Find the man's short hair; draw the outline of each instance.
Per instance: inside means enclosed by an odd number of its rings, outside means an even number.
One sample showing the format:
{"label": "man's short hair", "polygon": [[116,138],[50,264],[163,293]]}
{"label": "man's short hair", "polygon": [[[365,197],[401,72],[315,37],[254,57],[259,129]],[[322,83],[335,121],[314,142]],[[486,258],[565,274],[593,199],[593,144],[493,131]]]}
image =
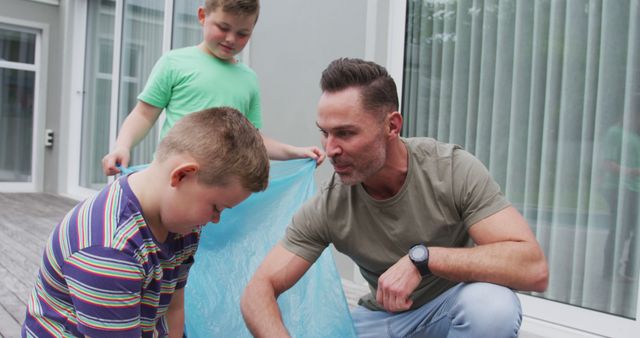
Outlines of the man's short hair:
{"label": "man's short hair", "polygon": [[210,13],[216,10],[221,7],[224,12],[233,14],[238,15],[246,16],[256,14],[258,14],[260,8],[258,0],[205,0],[204,8],[206,13]]}
{"label": "man's short hair", "polygon": [[159,145],[156,155],[157,160],[161,162],[174,154],[187,154],[193,157],[201,167],[198,173],[198,181],[207,185],[226,185],[231,177],[238,177],[243,188],[253,192],[265,190],[268,184],[269,166],[269,161],[262,138],[258,130],[250,123],[248,119],[235,109],[228,107],[206,109],[202,111],[190,114],[179,120],[169,131]]}
{"label": "man's short hair", "polygon": [[340,58],[331,62],[323,72],[320,83],[322,91],[331,93],[340,91],[352,87],[357,87],[361,88],[361,99],[363,108],[367,111],[383,114],[398,110],[398,99],[396,85],[394,81],[385,68],[373,62],[355,58]]}

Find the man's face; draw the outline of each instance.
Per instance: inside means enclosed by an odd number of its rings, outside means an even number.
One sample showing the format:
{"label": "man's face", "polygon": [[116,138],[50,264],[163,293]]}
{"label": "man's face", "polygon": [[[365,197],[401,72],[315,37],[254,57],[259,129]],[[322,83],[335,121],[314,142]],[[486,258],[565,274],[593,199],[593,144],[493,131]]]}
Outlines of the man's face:
{"label": "man's face", "polygon": [[249,41],[256,22],[256,14],[243,16],[224,12],[221,7],[209,13],[205,13],[204,9],[201,6],[198,11],[198,17],[200,22],[203,27],[203,42],[210,54],[220,59],[227,61],[232,61],[234,56],[241,52]]}
{"label": "man's face", "polygon": [[364,111],[360,97],[360,89],[351,87],[338,92],[330,93],[323,93],[318,104],[318,117],[317,124],[322,134],[321,142],[335,170],[344,184],[351,185],[363,182],[383,168],[386,158],[386,141],[384,129],[386,124],[373,113]]}

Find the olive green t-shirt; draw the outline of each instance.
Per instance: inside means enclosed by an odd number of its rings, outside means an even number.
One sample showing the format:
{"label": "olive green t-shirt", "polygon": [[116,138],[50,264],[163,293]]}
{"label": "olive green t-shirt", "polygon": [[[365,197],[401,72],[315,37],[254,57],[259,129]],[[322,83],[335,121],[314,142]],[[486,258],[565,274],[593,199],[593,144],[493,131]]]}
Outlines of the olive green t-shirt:
{"label": "olive green t-shirt", "polygon": [[[447,247],[462,247],[474,245],[468,234],[469,227],[481,220],[509,206],[501,193],[500,188],[480,161],[457,145],[447,144],[428,138],[410,138],[402,140],[408,148],[408,171],[406,179],[400,190],[394,197],[384,200],[374,200],[360,184],[349,186],[341,183],[338,175],[334,175],[318,194],[304,205],[294,216],[281,243],[288,250],[310,262],[314,262],[330,243],[339,251],[350,257],[358,265],[363,276],[370,286],[371,292],[360,299],[360,304],[372,310],[384,310],[375,300],[378,277],[399,260],[415,243],[424,243],[428,246]],[[457,283],[433,276],[423,279],[412,295],[414,301],[412,309],[425,304]]]}

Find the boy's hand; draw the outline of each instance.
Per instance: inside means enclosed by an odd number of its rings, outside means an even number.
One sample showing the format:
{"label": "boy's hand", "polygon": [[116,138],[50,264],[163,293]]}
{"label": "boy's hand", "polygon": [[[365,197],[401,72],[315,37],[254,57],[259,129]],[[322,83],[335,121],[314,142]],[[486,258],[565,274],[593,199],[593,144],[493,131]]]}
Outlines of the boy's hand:
{"label": "boy's hand", "polygon": [[287,160],[305,158],[315,159],[317,167],[323,162],[326,157],[326,153],[316,146],[302,147],[295,146],[279,142],[261,133],[268,156],[270,160]]}
{"label": "boy's hand", "polygon": [[102,162],[103,170],[105,175],[109,176],[114,175],[120,173],[120,170],[116,167],[118,164],[124,167],[128,167],[129,162],[130,158],[130,150],[126,148],[122,147],[116,147],[108,154],[103,157]]}
{"label": "boy's hand", "polygon": [[300,151],[299,157],[306,158],[311,158],[315,160],[316,162],[316,166],[320,166],[326,157],[326,156],[325,152],[319,148],[315,146],[311,146],[309,147],[303,147],[299,148],[301,152]]}

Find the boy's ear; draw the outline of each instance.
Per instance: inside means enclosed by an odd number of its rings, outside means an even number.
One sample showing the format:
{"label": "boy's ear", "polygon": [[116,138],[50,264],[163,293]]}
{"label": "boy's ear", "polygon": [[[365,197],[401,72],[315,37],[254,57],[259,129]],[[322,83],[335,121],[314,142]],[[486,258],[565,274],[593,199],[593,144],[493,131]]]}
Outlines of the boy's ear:
{"label": "boy's ear", "polygon": [[199,5],[197,12],[198,21],[199,21],[201,25],[205,23],[204,22],[206,14],[204,7],[200,6]]}
{"label": "boy's ear", "polygon": [[170,183],[172,187],[176,187],[178,185],[186,178],[190,176],[195,176],[199,170],[199,165],[193,162],[189,162],[181,164],[172,170],[170,174]]}

